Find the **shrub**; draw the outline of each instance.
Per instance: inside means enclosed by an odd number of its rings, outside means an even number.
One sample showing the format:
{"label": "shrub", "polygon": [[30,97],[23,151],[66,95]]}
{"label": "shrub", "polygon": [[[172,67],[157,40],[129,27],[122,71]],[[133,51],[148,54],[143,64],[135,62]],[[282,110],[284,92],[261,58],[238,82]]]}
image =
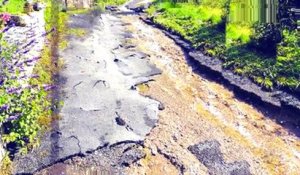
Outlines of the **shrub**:
{"label": "shrub", "polygon": [[266,24],[260,24],[256,23],[254,26],[254,33],[255,33],[251,38],[251,43],[248,45],[259,51],[263,52],[264,54],[275,55],[276,55],[277,49],[277,45],[282,39],[281,30],[280,32],[280,27],[277,25],[265,23]]}
{"label": "shrub", "polygon": [[230,23],[231,24],[227,24],[226,29],[226,44],[229,45],[240,43],[243,44],[247,43],[250,41],[250,37],[253,35],[253,31],[251,27],[249,25],[245,25]]}
{"label": "shrub", "polygon": [[26,143],[33,142],[37,134],[37,132],[40,128],[38,121],[41,116],[45,114],[48,110],[43,107],[48,106],[46,98],[48,94],[45,92],[45,88],[49,90],[49,86],[45,86],[37,84],[28,84],[29,80],[39,78],[35,75],[29,77],[24,73],[24,69],[27,64],[37,60],[39,58],[32,58],[21,62],[16,50],[9,45],[1,44],[1,51],[0,53],[1,57],[0,68],[1,66],[0,81],[0,123],[4,130],[3,141],[6,143],[14,143],[19,147],[23,147]]}

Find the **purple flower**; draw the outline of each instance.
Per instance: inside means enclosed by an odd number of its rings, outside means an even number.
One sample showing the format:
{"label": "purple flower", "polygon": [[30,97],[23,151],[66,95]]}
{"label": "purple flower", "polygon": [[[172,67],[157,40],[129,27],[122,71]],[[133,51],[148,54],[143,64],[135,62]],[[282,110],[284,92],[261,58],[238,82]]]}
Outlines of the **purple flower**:
{"label": "purple flower", "polygon": [[14,66],[20,67],[25,63],[23,62],[19,62]]}
{"label": "purple flower", "polygon": [[4,33],[8,31],[8,30],[12,27],[9,26],[5,27],[2,31],[2,33]]}
{"label": "purple flower", "polygon": [[49,34],[55,31],[55,28],[52,28],[51,30],[42,34],[41,36],[44,37]]}
{"label": "purple flower", "polygon": [[36,74],[34,74],[30,76],[32,77],[30,78],[36,79],[34,78],[39,78],[40,76]]}
{"label": "purple flower", "polygon": [[57,87],[54,85],[43,85],[44,90],[47,91],[51,90]]}
{"label": "purple flower", "polygon": [[9,94],[18,93],[21,89],[21,87],[18,87],[14,88],[10,88],[5,91]]}
{"label": "purple flower", "polygon": [[23,62],[26,63],[30,63],[35,61],[41,58],[39,57],[36,57],[29,59]]}
{"label": "purple flower", "polygon": [[4,79],[0,79],[0,85],[1,87],[4,83]]}
{"label": "purple flower", "polygon": [[36,85],[29,85],[25,87],[25,89],[29,89],[36,88],[38,86]]}
{"label": "purple flower", "polygon": [[28,76],[26,75],[22,75],[24,76],[19,77],[19,80],[28,78]]}
{"label": "purple flower", "polygon": [[36,40],[37,39],[32,39],[29,43],[24,46],[23,49],[24,49],[33,44]]}
{"label": "purple flower", "polygon": [[10,121],[16,120],[22,115],[20,114],[14,114],[16,115],[9,116],[7,120]]}
{"label": "purple flower", "polygon": [[0,111],[6,111],[9,107],[9,105],[5,105],[7,104],[3,105],[0,107]]}
{"label": "purple flower", "polygon": [[16,77],[18,76],[12,76],[8,79],[13,79],[13,80],[18,78]]}
{"label": "purple flower", "polygon": [[22,53],[24,54],[28,53],[30,50],[30,49],[26,50]]}

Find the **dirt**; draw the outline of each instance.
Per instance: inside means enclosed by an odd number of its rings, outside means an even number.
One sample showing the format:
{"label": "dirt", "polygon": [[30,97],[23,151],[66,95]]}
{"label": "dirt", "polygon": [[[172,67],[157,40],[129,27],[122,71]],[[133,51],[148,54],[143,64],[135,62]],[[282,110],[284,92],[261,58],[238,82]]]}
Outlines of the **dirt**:
{"label": "dirt", "polygon": [[189,146],[213,140],[217,141],[220,145],[220,149],[223,155],[225,162],[229,163],[237,161],[245,161],[250,165],[249,169],[252,174],[259,174],[298,175],[300,171],[300,143],[299,138],[275,121],[252,106],[236,98],[231,90],[215,82],[210,81],[204,77],[195,73],[188,65],[183,51],[159,30],[145,24],[135,16],[123,16],[122,19],[127,25],[127,29],[133,33],[132,43],[138,44],[140,49],[150,56],[150,61],[164,72],[160,75],[156,76],[154,80],[143,86],[148,88],[140,88],[140,93],[160,101],[164,106],[164,110],[159,112],[159,121],[157,125],[146,138],[145,143],[145,147],[146,157],[140,160],[138,164],[131,165],[127,170],[127,174],[208,174],[209,169],[196,158],[188,149]]}

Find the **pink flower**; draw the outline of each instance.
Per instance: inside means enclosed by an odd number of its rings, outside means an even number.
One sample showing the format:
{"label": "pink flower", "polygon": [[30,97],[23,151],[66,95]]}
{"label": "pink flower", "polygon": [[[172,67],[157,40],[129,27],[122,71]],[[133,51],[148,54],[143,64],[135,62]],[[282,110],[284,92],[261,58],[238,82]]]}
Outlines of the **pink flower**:
{"label": "pink flower", "polygon": [[11,19],[11,15],[7,13],[2,13],[1,15],[1,19],[5,22],[7,22]]}

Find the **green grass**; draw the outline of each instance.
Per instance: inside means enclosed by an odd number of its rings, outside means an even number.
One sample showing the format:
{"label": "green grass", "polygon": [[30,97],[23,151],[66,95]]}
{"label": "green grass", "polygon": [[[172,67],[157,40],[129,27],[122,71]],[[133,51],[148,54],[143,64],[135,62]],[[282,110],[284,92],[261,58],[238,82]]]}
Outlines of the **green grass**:
{"label": "green grass", "polygon": [[95,0],[96,4],[103,9],[106,7],[104,6],[111,5],[120,5],[124,4],[127,0]]}
{"label": "green grass", "polygon": [[[148,14],[154,16],[154,21],[164,26],[169,29],[173,30],[181,35],[186,39],[191,41],[195,47],[204,46],[204,45],[214,54],[215,50],[219,50],[215,47],[223,47],[225,44],[225,34],[221,26],[225,12],[222,8],[197,5],[187,3],[183,3],[173,4],[169,2],[163,2],[161,3],[157,3],[148,10]],[[163,13],[154,14],[154,8],[156,11],[160,11]]]}
{"label": "green grass", "polygon": [[11,14],[19,14],[23,13],[24,9],[25,0],[9,0],[7,4],[1,7],[0,6],[0,11],[3,12],[7,12]]}
{"label": "green grass", "polygon": [[252,36],[254,31],[253,30],[251,27],[251,26],[235,24],[233,23],[229,23],[231,24],[227,24],[226,29],[226,44],[229,45],[233,44],[235,42],[240,42],[244,44],[249,42],[250,41],[250,37]]}
{"label": "green grass", "polygon": [[[291,89],[295,89],[299,87],[300,81],[300,31],[289,32],[285,30],[284,35],[284,39],[279,43],[275,54],[269,54],[266,50],[252,47],[251,43],[256,42],[257,36],[261,35],[260,31],[256,31],[254,24],[248,23],[230,23],[225,20],[229,11],[226,5],[227,0],[217,0],[213,1],[207,0],[203,0],[200,4],[186,3],[173,3],[166,1],[156,2],[146,11],[149,16],[153,18],[154,22],[160,24],[173,31],[179,34],[192,43],[194,47],[204,50],[206,54],[217,57],[223,60],[225,68],[229,69],[238,74],[249,77],[259,84],[269,89],[276,87],[287,87]],[[274,43],[276,48],[276,43]]]}

